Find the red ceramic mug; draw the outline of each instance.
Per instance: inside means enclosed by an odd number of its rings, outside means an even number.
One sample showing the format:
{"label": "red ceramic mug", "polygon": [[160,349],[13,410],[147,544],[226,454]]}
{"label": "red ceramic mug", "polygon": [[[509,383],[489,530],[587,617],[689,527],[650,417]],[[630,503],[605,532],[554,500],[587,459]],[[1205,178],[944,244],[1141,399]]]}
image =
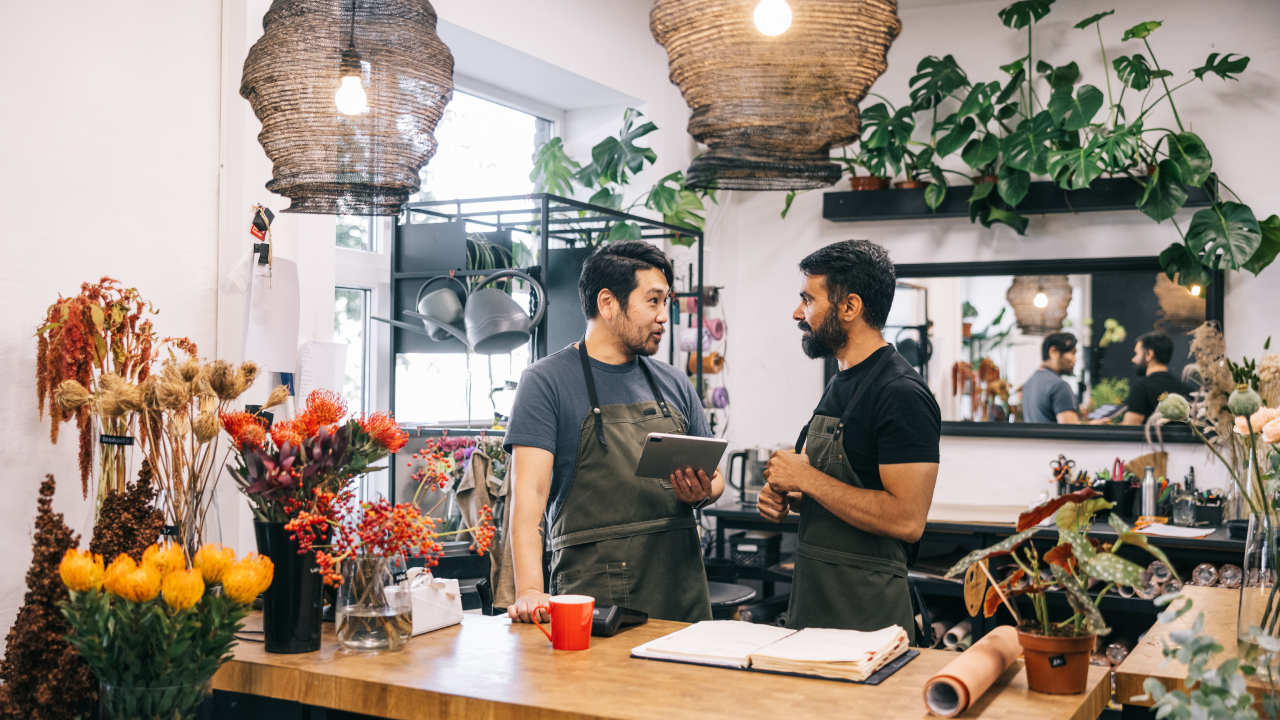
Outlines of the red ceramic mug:
{"label": "red ceramic mug", "polygon": [[533,614],[534,623],[552,643],[554,650],[584,650],[589,648],[594,606],[594,597],[579,595],[560,595],[551,597],[549,604],[540,605],[538,609],[547,609],[551,622],[550,634],[538,621],[539,612],[535,610]]}

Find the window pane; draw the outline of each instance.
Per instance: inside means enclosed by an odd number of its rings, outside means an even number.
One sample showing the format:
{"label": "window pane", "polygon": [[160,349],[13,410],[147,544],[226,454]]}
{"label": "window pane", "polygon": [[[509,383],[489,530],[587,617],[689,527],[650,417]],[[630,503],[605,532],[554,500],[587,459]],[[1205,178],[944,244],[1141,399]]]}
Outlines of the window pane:
{"label": "window pane", "polygon": [[337,247],[374,252],[375,248],[373,240],[373,222],[370,216],[339,215],[337,220],[336,237],[336,243]]}
{"label": "window pane", "polygon": [[360,289],[337,288],[335,292],[335,323],[334,332],[335,342],[348,344],[343,392],[343,396],[352,410],[363,412],[367,410],[366,395],[367,322],[369,291]]}
{"label": "window pane", "polygon": [[469,418],[473,427],[490,427],[498,414],[504,419],[510,416],[513,392],[507,389],[509,383],[517,383],[521,373],[529,363],[529,346],[525,345],[508,355],[487,356],[461,353],[419,354],[401,354],[397,356],[396,401],[396,416],[405,424],[466,424]]}

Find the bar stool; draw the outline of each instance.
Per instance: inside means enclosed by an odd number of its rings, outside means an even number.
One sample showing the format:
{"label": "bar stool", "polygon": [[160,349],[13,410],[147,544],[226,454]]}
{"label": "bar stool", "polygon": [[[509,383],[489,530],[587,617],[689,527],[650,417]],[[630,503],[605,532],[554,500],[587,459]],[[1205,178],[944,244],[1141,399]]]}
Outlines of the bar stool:
{"label": "bar stool", "polygon": [[743,585],[719,582],[708,582],[713,619],[722,620],[739,620],[738,607],[754,599],[757,594],[755,590]]}

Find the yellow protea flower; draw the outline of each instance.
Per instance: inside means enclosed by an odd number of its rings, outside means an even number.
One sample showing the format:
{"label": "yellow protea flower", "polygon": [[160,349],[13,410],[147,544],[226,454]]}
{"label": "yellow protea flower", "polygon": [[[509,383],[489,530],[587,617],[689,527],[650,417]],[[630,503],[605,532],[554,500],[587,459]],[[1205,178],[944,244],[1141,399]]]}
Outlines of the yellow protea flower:
{"label": "yellow protea flower", "polygon": [[164,601],[174,610],[183,611],[192,608],[201,598],[206,588],[199,569],[173,571],[162,580],[161,589]]}
{"label": "yellow protea flower", "polygon": [[148,547],[144,552],[142,564],[153,566],[162,578],[167,577],[170,573],[187,568],[185,552],[180,544],[167,542],[163,544],[154,544]]}
{"label": "yellow protea flower", "polygon": [[204,582],[209,585],[220,583],[227,572],[235,561],[235,553],[233,549],[225,547],[220,544],[208,544],[203,546],[197,551],[193,560],[193,566],[201,572]]}
{"label": "yellow protea flower", "polygon": [[100,589],[103,583],[104,575],[104,564],[101,555],[94,554],[86,550],[69,549],[65,555],[59,566],[60,575],[65,585],[73,591],[82,592]]}
{"label": "yellow protea flower", "polygon": [[262,592],[270,586],[274,572],[274,566],[269,559],[255,553],[251,553],[232,565],[223,578],[222,582],[225,595],[239,604],[249,604]]}
{"label": "yellow protea flower", "polygon": [[127,555],[122,554],[105,570],[103,583],[107,591],[123,599],[135,602],[147,602],[154,599],[159,594],[162,580],[160,573],[155,566],[145,563],[140,567]]}

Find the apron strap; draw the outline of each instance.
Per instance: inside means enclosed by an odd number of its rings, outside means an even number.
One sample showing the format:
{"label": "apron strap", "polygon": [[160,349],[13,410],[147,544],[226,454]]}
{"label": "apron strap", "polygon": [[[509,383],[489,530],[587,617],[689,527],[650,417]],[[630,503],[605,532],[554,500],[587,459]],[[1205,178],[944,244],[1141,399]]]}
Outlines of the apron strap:
{"label": "apron strap", "polygon": [[663,397],[659,386],[656,382],[651,371],[641,357],[637,355],[636,358],[638,364],[642,370],[654,395],[655,399],[665,418],[671,418],[671,413],[668,406]]}
{"label": "apron strap", "polygon": [[853,411],[873,381],[896,352],[890,344],[889,351],[883,354],[881,358],[874,364],[865,378],[860,383],[851,400],[839,420],[833,434],[833,441],[839,442],[842,431]]}
{"label": "apron strap", "polygon": [[597,436],[601,445],[608,446],[604,433],[602,413],[586,347],[585,335],[579,343],[579,353],[582,365],[590,402],[595,418],[595,427]]}

